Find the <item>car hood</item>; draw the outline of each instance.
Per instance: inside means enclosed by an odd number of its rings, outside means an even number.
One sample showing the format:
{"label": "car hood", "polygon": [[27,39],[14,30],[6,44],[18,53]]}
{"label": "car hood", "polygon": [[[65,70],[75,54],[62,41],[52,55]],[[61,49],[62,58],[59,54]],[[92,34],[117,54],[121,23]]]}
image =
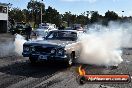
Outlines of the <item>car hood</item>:
{"label": "car hood", "polygon": [[60,47],[65,47],[66,45],[74,43],[76,41],[69,41],[55,40],[37,40],[35,41],[29,41],[24,44],[25,45],[37,46],[41,46],[42,44],[42,46],[53,47],[62,46]]}

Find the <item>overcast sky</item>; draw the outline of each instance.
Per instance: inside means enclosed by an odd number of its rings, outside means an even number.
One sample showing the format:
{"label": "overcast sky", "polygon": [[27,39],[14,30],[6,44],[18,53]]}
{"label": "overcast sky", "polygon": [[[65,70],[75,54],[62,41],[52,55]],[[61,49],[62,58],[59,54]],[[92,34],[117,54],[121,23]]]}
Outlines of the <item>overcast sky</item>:
{"label": "overcast sky", "polygon": [[[74,14],[80,14],[86,11],[97,11],[101,14],[104,15],[105,12],[109,10],[114,11],[120,15],[127,16],[132,16],[132,0],[43,0],[44,4],[45,2],[46,8],[49,6],[50,6],[56,9],[61,13],[63,13],[67,11],[71,11]],[[30,0],[0,0],[1,3],[12,3],[13,5],[13,7],[17,7],[22,9],[26,8],[27,4]],[[38,0],[36,1],[40,1],[42,0]],[[124,13],[122,12],[123,10],[124,12]]]}

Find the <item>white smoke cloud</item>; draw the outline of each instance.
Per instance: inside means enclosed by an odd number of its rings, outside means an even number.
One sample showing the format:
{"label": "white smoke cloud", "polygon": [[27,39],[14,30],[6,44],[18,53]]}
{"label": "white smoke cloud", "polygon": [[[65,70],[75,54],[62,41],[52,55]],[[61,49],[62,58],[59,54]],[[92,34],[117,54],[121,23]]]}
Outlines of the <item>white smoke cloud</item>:
{"label": "white smoke cloud", "polygon": [[23,51],[23,45],[26,41],[24,37],[19,34],[17,34],[15,40],[14,44],[15,46],[15,52],[21,56]]}
{"label": "white smoke cloud", "polygon": [[0,43],[0,57],[12,56],[10,55],[14,54],[14,45],[12,41],[10,41],[7,43],[3,42],[5,43]]}
{"label": "white smoke cloud", "polygon": [[[23,44],[28,41],[24,38],[26,37],[21,36],[23,35],[17,34],[16,33],[14,44],[15,48],[15,52],[19,55],[21,56],[23,51]],[[36,37],[38,38],[33,38],[29,40],[30,41],[43,40],[43,37],[41,36]]]}
{"label": "white smoke cloud", "polygon": [[121,57],[122,55],[122,48],[127,47],[132,47],[131,43],[130,42],[131,39],[132,27],[130,23],[123,23],[121,24],[117,22],[110,22],[108,27],[107,27],[100,25],[96,24],[89,27],[89,31],[87,33],[83,34],[79,37],[79,39],[81,46],[82,51],[81,49],[80,59],[79,57],[78,62],[84,63],[87,64],[91,64],[102,65],[111,66],[120,64],[123,60]]}

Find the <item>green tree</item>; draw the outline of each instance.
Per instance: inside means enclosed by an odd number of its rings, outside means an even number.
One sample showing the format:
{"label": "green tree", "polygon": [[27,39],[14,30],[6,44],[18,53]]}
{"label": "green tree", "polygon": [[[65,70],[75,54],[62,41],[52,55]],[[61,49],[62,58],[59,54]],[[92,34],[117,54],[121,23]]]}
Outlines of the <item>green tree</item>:
{"label": "green tree", "polygon": [[52,8],[52,7],[49,6],[48,9],[46,9],[44,17],[45,22],[56,24],[58,26],[60,26],[62,21],[61,18],[61,16],[57,10]]}
{"label": "green tree", "polygon": [[29,19],[32,18],[30,13],[31,12],[26,9],[23,9],[22,11],[24,15],[25,21],[26,22],[28,22],[32,20],[33,19]]}
{"label": "green tree", "polygon": [[109,9],[105,14],[104,19],[105,17],[103,24],[108,25],[108,22],[111,21],[115,21],[119,19],[119,18],[118,14],[113,11],[109,11]]}
{"label": "green tree", "polygon": [[113,20],[112,21],[119,19],[117,18],[119,18],[118,14],[113,11],[107,11],[105,14],[105,18],[109,21]]}
{"label": "green tree", "polygon": [[74,24],[77,22],[76,18],[77,20],[77,15],[72,14],[70,17],[71,23]]}
{"label": "green tree", "polygon": [[97,11],[95,12],[93,12],[91,16],[91,23],[94,23],[99,21],[100,16]]}
{"label": "green tree", "polygon": [[76,19],[78,24],[86,25],[88,22],[88,17],[83,15],[82,13],[82,15],[78,15]]}
{"label": "green tree", "polygon": [[35,23],[35,25],[40,23],[41,9],[42,7],[42,12],[43,14],[45,10],[45,6],[44,3],[42,3],[36,0],[37,1],[31,0],[29,1],[31,2],[28,2],[27,6],[28,10],[32,13],[32,17]]}
{"label": "green tree", "polygon": [[23,10],[21,10],[18,8],[14,8],[10,10],[9,15],[10,18],[15,20],[16,22],[20,22],[25,21],[25,17],[22,11]]}
{"label": "green tree", "polygon": [[[69,12],[65,12],[63,15],[63,19],[62,17],[63,21],[66,21],[68,25],[69,26],[71,26],[69,25],[73,23],[71,22],[72,20],[71,21],[72,15],[70,11]],[[73,17],[73,19],[74,19],[74,18]]]}

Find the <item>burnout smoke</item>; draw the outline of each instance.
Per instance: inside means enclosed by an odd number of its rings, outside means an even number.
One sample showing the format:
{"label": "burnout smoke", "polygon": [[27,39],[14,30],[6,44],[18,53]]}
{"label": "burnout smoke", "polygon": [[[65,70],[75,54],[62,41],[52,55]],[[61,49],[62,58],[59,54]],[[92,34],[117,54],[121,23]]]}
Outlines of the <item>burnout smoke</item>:
{"label": "burnout smoke", "polygon": [[[120,64],[123,60],[121,56],[122,56],[122,48],[125,47],[130,47],[129,45],[129,41],[131,37],[130,35],[130,31],[129,31],[131,27],[130,27],[129,23],[125,23],[121,24],[114,22],[110,22],[108,27],[105,27],[101,25],[97,25],[97,24],[91,26],[87,32],[88,33],[83,34],[79,36],[79,42],[80,40],[82,51],[81,49],[80,59],[78,59],[78,63],[79,62],[87,64],[93,64],[100,65],[113,66]],[[124,26],[127,25],[127,28]]]}
{"label": "burnout smoke", "polygon": [[23,45],[26,41],[24,37],[18,34],[16,34],[14,45],[15,45],[15,52],[20,55],[22,55],[23,47]]}
{"label": "burnout smoke", "polygon": [[6,57],[11,56],[15,54],[14,51],[14,45],[13,40],[13,36],[12,36],[9,34],[0,34],[0,57]]}
{"label": "burnout smoke", "polygon": [[14,55],[14,46],[13,42],[9,41],[6,43],[0,43],[0,57],[4,57],[11,56],[13,53]]}
{"label": "burnout smoke", "polygon": [[[16,34],[15,39],[14,46],[15,44],[15,52],[19,55],[21,56],[23,51],[23,44],[28,41],[24,39],[26,38],[19,34]],[[42,36],[38,36],[37,38],[31,38],[33,39],[29,41],[43,40]]]}

